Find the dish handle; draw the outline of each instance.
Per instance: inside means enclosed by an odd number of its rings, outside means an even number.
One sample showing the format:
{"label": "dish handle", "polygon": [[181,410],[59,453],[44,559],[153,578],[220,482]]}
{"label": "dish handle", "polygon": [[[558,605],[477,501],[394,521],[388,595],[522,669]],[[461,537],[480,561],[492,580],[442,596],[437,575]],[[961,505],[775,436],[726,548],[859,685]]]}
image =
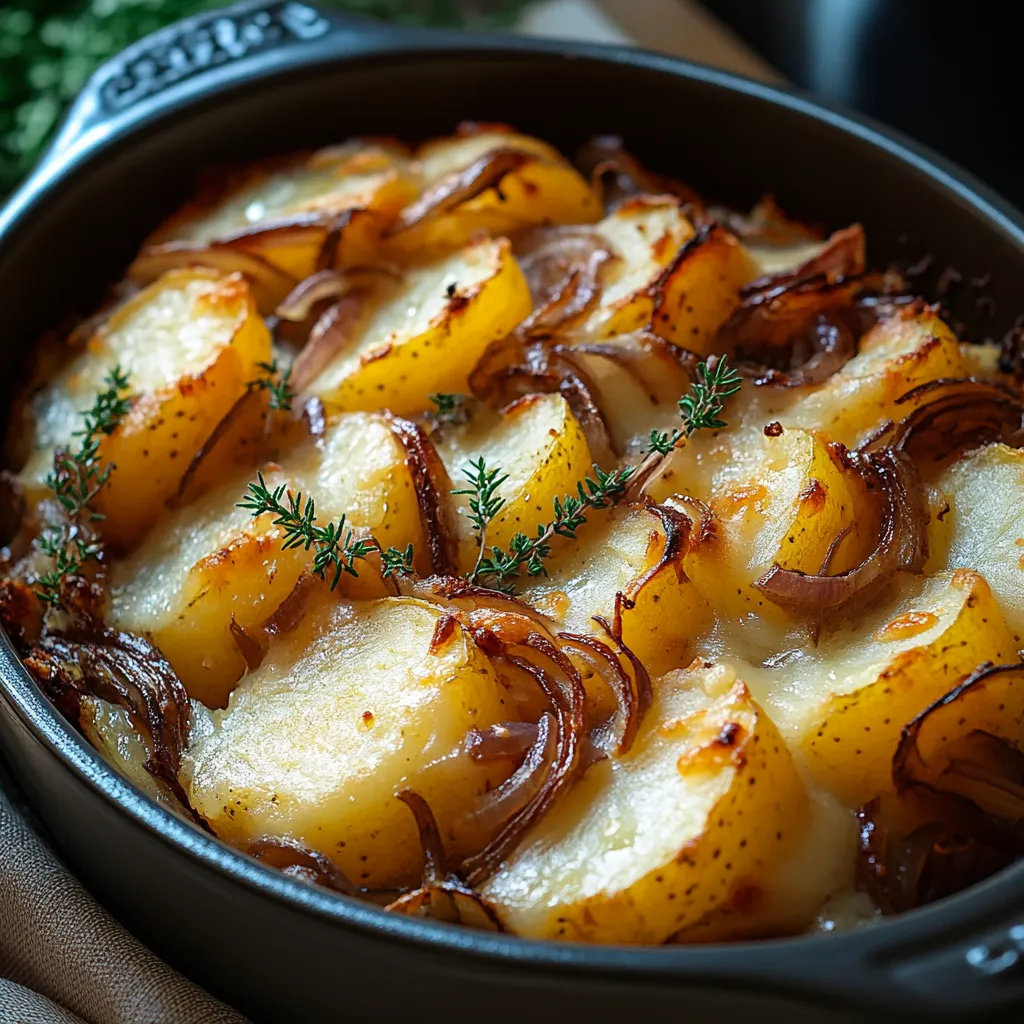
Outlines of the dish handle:
{"label": "dish handle", "polygon": [[42,162],[50,160],[88,136],[108,132],[121,117],[143,118],[153,109],[169,105],[198,92],[211,93],[248,76],[257,68],[261,71],[304,63],[322,52],[361,48],[369,36],[377,37],[392,30],[386,25],[360,16],[322,9],[303,0],[247,0],[241,3],[186,18],[144,37],[105,63],[92,75],[70,110]]}

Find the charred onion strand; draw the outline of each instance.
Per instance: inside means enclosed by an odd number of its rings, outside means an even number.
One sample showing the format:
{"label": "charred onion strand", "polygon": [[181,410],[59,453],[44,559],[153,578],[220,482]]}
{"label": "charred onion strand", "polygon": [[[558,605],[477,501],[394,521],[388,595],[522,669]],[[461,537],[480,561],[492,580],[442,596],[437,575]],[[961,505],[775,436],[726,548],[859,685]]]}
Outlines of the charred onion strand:
{"label": "charred onion strand", "polygon": [[358,895],[362,892],[327,856],[293,839],[284,837],[264,836],[250,841],[246,849],[248,854],[261,862],[280,870],[283,874],[351,896]]}
{"label": "charred onion strand", "polygon": [[424,865],[420,887],[399,897],[387,906],[385,910],[410,916],[428,916],[451,923],[455,923],[490,931],[502,931],[501,926],[493,911],[474,889],[449,870],[440,831],[433,812],[424,798],[409,788],[397,793],[397,798],[408,806],[414,817],[424,858]]}
{"label": "charred onion strand", "polygon": [[519,766],[511,776],[484,796],[476,805],[466,812],[466,821],[483,834],[493,834],[537,799],[548,775],[555,756],[557,737],[554,717],[549,712],[543,712],[535,727],[536,738]]}
{"label": "charred onion strand", "polygon": [[296,357],[292,366],[291,383],[296,392],[301,392],[348,347],[354,344],[364,317],[368,295],[362,289],[347,293],[325,309],[313,325],[305,345]]}
{"label": "charred onion strand", "polygon": [[971,379],[953,379],[943,378],[911,389],[897,400],[901,404],[920,400],[938,391],[935,397],[914,409],[898,424],[885,442],[895,450],[905,452],[916,459],[943,458],[970,447],[1000,441],[1014,447],[1024,446],[1024,402],[1009,390],[997,384]]}
{"label": "charred onion strand", "polygon": [[926,516],[924,495],[914,465],[902,453],[886,450],[856,457],[870,483],[874,483],[882,491],[883,505],[878,544],[869,556],[856,567],[834,576],[808,574],[775,566],[756,581],[753,585],[772,602],[799,616],[819,620],[870,600],[897,571],[917,573],[921,571],[926,556]]}
{"label": "charred onion strand", "polygon": [[424,430],[416,423],[388,414],[387,418],[392,431],[405,450],[407,464],[411,472],[422,525],[430,558],[431,573],[442,575],[453,575],[457,572],[458,540],[455,509],[451,498],[452,484],[447,471],[433,443]]}
{"label": "charred onion strand", "polygon": [[146,770],[166,784],[185,807],[190,806],[178,779],[182,753],[187,745],[192,711],[187,693],[174,671],[158,650],[142,637],[97,626],[88,637],[65,638],[47,634],[24,656],[25,665],[61,711],[77,723],[81,699],[89,695],[104,700],[126,711],[135,727],[147,740]]}
{"label": "charred onion strand", "polygon": [[524,757],[537,742],[540,726],[535,722],[526,722],[512,721],[490,726],[483,729],[473,729],[468,733],[465,744],[465,750],[474,761],[481,762],[509,759],[517,760]]}
{"label": "charred onion strand", "polygon": [[395,225],[389,231],[390,235],[398,234],[424,222],[440,216],[460,205],[499,185],[504,177],[529,163],[538,161],[538,157],[519,150],[498,148],[484,154],[467,167],[452,171],[430,186],[419,199],[410,204],[401,212]]}
{"label": "charred onion strand", "polygon": [[677,179],[648,171],[639,161],[624,149],[622,139],[617,136],[594,136],[577,153],[576,164],[579,169],[604,196],[606,207],[614,206],[623,200],[639,194],[662,194],[675,195],[687,205],[699,211],[703,205],[699,195],[687,185]]}

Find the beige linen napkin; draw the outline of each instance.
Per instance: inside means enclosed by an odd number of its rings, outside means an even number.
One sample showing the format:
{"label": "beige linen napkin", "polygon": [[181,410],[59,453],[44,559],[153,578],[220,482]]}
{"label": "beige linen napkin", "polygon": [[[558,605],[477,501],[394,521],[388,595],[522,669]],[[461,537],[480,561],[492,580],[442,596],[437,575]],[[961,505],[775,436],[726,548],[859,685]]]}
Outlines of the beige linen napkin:
{"label": "beige linen napkin", "polygon": [[[8,797],[0,790],[0,1024],[245,1024],[244,1018],[211,997],[165,965],[122,928],[88,894],[33,831]],[[636,44],[768,80],[778,76],[692,0],[541,0],[526,11],[518,30],[524,33],[596,42]]]}
{"label": "beige linen napkin", "polygon": [[244,1019],[169,968],[132,937],[97,904],[37,836],[7,796],[0,791],[0,976],[0,1024],[246,1024]]}

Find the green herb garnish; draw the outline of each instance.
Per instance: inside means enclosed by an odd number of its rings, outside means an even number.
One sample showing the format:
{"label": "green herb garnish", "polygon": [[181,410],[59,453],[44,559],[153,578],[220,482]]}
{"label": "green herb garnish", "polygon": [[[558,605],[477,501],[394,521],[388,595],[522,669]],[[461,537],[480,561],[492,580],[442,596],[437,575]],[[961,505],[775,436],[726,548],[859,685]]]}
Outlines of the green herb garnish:
{"label": "green herb garnish", "polygon": [[374,551],[381,552],[384,576],[412,574],[413,545],[402,551],[392,547],[385,550],[374,537],[356,537],[344,514],[336,521],[322,525],[317,522],[314,498],[292,493],[284,483],[271,491],[267,486],[262,473],[257,473],[257,482],[250,482],[247,494],[237,507],[250,511],[253,517],[269,514],[276,516],[274,523],[284,528],[283,550],[301,548],[314,551],[312,570],[324,580],[329,569],[334,569],[330,589],[335,589],[344,573],[357,578],[356,563]]}
{"label": "green herb garnish", "polygon": [[72,435],[81,440],[76,450],[66,451],[59,449],[54,453],[53,467],[46,477],[46,486],[52,490],[66,515],[66,523],[48,526],[38,539],[37,546],[42,553],[54,559],[54,568],[36,579],[35,592],[43,602],[54,607],[59,606],[62,584],[67,576],[79,574],[84,563],[97,557],[102,545],[90,538],[83,524],[104,520],[104,516],[92,506],[116,466],[99,458],[99,448],[103,437],[111,435],[131,409],[131,399],[122,394],[129,386],[128,376],[116,365],[104,379],[106,389],[97,394],[93,406],[83,414],[83,427]]}

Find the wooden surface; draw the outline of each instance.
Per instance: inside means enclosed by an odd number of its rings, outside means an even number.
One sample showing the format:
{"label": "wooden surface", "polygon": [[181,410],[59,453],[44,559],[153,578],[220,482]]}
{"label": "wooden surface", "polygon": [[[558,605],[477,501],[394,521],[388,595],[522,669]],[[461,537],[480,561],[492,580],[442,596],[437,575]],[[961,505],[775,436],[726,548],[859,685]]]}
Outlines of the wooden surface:
{"label": "wooden surface", "polygon": [[539,0],[524,12],[517,29],[526,34],[595,42],[635,45],[706,64],[764,81],[775,82],[782,80],[777,73],[711,14],[692,0]]}

